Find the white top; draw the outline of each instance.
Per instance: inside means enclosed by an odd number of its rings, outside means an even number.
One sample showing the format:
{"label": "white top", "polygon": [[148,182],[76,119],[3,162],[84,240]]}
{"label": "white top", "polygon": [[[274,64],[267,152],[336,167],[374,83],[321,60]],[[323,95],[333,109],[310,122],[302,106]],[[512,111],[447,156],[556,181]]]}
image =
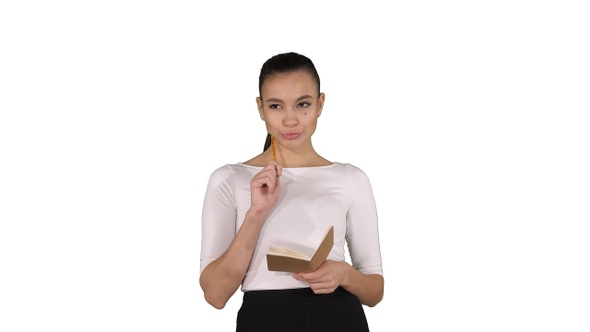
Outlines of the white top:
{"label": "white top", "polygon": [[[250,266],[242,283],[241,291],[297,288],[310,287],[307,283],[293,279],[292,273],[267,271],[266,254],[272,244],[293,249],[310,256],[318,245],[330,225],[334,225],[334,245],[327,259],[345,261],[345,243],[347,244],[353,266],[360,272],[370,274],[383,274],[378,232],[376,207],[369,179],[362,170],[349,164],[334,163],[326,166],[295,168],[283,168],[281,178],[281,194],[278,202],[262,229]],[[200,271],[224,253],[242,224],[251,204],[250,181],[262,168],[239,163],[225,165],[214,171],[210,177],[204,201],[202,216],[202,231]]]}

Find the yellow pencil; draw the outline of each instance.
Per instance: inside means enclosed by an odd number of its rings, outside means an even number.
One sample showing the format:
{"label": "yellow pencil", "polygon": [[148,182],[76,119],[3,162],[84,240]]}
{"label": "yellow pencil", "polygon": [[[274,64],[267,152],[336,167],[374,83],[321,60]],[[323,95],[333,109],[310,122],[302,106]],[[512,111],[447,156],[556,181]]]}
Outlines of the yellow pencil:
{"label": "yellow pencil", "polygon": [[274,136],[271,136],[271,143],[273,156],[273,160],[276,161],[277,161],[276,152],[275,141]]}

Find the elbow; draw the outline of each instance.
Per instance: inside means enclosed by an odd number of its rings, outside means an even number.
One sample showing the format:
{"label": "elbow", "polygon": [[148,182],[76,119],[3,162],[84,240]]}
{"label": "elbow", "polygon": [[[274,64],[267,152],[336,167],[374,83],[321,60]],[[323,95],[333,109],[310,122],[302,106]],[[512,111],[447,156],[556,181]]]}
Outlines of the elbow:
{"label": "elbow", "polygon": [[212,306],[217,309],[223,309],[229,299],[223,295],[221,291],[216,287],[208,284],[201,275],[200,282],[200,286],[203,291],[204,297],[207,303],[208,303]]}
{"label": "elbow", "polygon": [[384,280],[383,276],[379,275],[377,278],[377,282],[378,286],[376,294],[375,293],[369,301],[367,301],[366,305],[370,307],[374,307],[382,301],[384,294]]}
{"label": "elbow", "polygon": [[227,299],[225,299],[218,295],[212,294],[209,292],[205,292],[204,295],[205,299],[210,305],[219,310],[224,308],[227,302]]}
{"label": "elbow", "polygon": [[380,296],[377,297],[371,301],[364,303],[369,307],[374,307],[382,301],[383,297],[383,293],[381,293]]}
{"label": "elbow", "polygon": [[238,288],[241,280],[237,281],[238,279],[233,277],[228,273],[222,273],[216,272],[207,267],[200,276],[199,282],[205,298],[206,302],[217,309],[223,309],[229,300]]}

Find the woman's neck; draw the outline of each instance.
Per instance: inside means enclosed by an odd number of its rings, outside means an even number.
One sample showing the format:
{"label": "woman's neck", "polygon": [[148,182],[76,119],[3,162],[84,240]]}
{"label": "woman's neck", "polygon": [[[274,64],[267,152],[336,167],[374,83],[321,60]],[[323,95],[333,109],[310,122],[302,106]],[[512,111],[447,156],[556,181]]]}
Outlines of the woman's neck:
{"label": "woman's neck", "polygon": [[277,153],[277,162],[286,168],[310,167],[317,166],[325,166],[331,164],[331,162],[322,157],[318,154],[314,152],[315,153],[307,155],[301,156],[297,155],[297,156],[282,155]]}
{"label": "woman's neck", "polygon": [[318,154],[313,147],[309,140],[306,145],[304,144],[295,149],[291,149],[277,144],[276,149],[276,153],[277,161],[284,167],[290,168],[301,167],[323,166],[331,163]]}
{"label": "woman's neck", "polygon": [[[281,148],[277,146],[276,153],[278,163],[282,166],[288,168],[310,167],[319,166],[325,166],[333,163],[318,154],[312,147],[308,149],[300,150],[299,151]],[[244,162],[244,164],[255,166],[266,166],[273,158],[272,148],[270,148],[259,155],[248,161]]]}

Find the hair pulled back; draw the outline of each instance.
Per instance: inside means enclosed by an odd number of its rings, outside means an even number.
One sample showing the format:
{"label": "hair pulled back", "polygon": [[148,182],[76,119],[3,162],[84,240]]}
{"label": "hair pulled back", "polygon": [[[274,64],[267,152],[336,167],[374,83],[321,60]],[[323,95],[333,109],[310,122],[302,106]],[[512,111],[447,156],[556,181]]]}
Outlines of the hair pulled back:
{"label": "hair pulled back", "polygon": [[[311,75],[317,86],[319,96],[320,92],[320,79],[314,64],[308,57],[294,52],[288,52],[275,55],[266,61],[261,68],[259,79],[259,94],[262,99],[262,87],[267,78],[280,74],[286,74],[298,71],[304,71]],[[267,133],[267,136],[263,151],[269,148],[271,144],[271,135]]]}

